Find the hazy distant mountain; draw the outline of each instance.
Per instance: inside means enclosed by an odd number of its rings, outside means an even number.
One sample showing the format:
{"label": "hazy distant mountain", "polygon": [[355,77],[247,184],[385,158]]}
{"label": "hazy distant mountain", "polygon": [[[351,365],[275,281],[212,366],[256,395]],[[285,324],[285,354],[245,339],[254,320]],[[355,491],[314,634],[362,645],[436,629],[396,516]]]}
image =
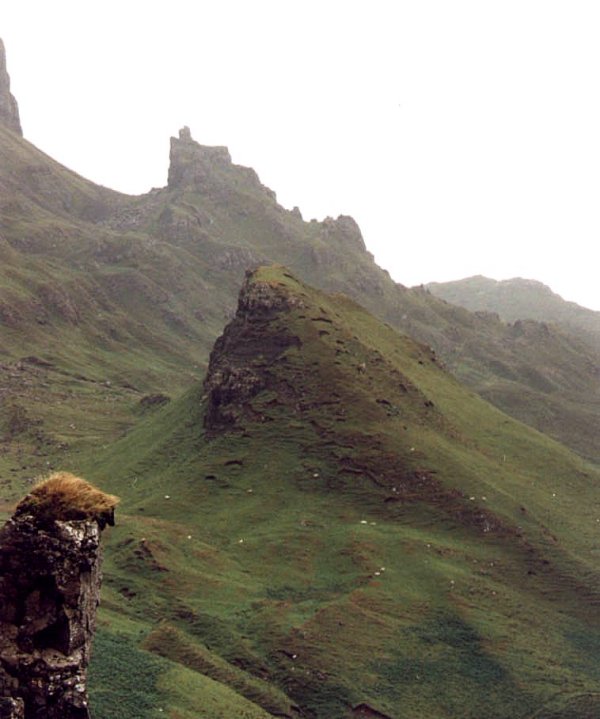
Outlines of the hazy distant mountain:
{"label": "hazy distant mountain", "polygon": [[502,319],[511,322],[520,319],[531,319],[547,322],[557,323],[583,337],[600,350],[600,313],[583,307],[573,302],[566,301],[544,284],[534,280],[517,278],[501,281],[497,281],[480,275],[457,281],[442,283],[431,282],[426,286],[434,295],[454,304],[459,305],[473,311],[485,311],[498,313]]}

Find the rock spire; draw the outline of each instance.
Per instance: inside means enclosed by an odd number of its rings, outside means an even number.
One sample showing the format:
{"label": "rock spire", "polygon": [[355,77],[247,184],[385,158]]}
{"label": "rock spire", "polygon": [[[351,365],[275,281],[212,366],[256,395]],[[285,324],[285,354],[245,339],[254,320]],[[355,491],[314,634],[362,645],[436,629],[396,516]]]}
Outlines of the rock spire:
{"label": "rock spire", "polygon": [[36,488],[19,505],[13,516],[0,531],[0,719],[89,719],[86,678],[101,583],[101,528],[112,521],[112,514],[117,498],[106,495],[82,480],[66,473],[58,473]]}
{"label": "rock spire", "polygon": [[22,132],[17,101],[10,91],[10,78],[7,71],[5,47],[1,38],[0,40],[0,123],[22,136]]}
{"label": "rock spire", "polygon": [[220,146],[210,147],[201,145],[192,139],[190,128],[186,126],[179,131],[178,138],[172,137],[170,148],[170,165],[168,177],[168,187],[171,189],[179,187],[192,186],[201,187],[205,185],[211,175],[220,168],[230,167],[232,163],[230,154],[227,148]]}

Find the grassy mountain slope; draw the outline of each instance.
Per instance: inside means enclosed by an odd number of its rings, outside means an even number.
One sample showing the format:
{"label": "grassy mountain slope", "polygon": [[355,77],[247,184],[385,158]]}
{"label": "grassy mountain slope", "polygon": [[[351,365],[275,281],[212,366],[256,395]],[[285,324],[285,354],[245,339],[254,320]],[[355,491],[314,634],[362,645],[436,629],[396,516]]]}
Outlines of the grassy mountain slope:
{"label": "grassy mountain slope", "polygon": [[475,276],[458,281],[445,283],[430,283],[426,286],[434,295],[454,304],[462,306],[472,311],[480,310],[497,313],[506,321],[513,322],[518,320],[529,319],[559,324],[572,333],[583,338],[596,349],[600,349],[600,313],[583,307],[573,302],[565,301],[548,287],[537,281],[518,278],[502,281],[498,281],[481,276]]}
{"label": "grassy mountain slope", "polygon": [[202,374],[212,343],[234,309],[237,289],[246,269],[268,260],[287,264],[303,279],[329,291],[343,291],[390,324],[433,346],[451,370],[498,406],[569,444],[586,456],[598,460],[598,355],[553,329],[544,335],[534,324],[519,335],[492,316],[476,315],[438,300],[430,293],[398,286],[373,261],[352,218],[305,222],[298,212],[285,211],[251,169],[233,165],[225,148],[208,148],[197,144],[185,133],[172,140],[169,186],[132,198],[96,186],[60,166],[14,133],[0,127],[0,393],[16,418],[2,434],[5,451],[0,457],[0,466],[18,479],[27,479],[45,466],[55,464],[88,437],[98,444],[109,442],[138,420],[135,408],[144,395],[178,395]]}
{"label": "grassy mountain slope", "polygon": [[350,717],[382,715],[410,719],[437,717],[593,717],[600,711],[598,661],[600,649],[597,483],[598,471],[560,445],[504,415],[455,382],[429,349],[397,334],[346,297],[325,295],[300,283],[282,268],[263,268],[247,279],[236,316],[214,347],[205,384],[160,409],[104,452],[80,457],[73,468],[124,496],[118,526],[109,532],[100,640],[95,654],[96,719],[113,714],[107,667],[140,666],[136,705],[123,708],[122,717],[255,716]]}

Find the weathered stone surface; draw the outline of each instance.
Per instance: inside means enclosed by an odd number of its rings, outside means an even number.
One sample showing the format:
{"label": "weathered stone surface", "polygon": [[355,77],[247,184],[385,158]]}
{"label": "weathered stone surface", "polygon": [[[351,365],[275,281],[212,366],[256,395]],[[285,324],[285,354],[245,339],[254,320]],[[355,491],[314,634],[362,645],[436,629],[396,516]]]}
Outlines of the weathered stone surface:
{"label": "weathered stone surface", "polygon": [[24,719],[24,705],[22,699],[2,698],[0,696],[0,719]]}
{"label": "weathered stone surface", "polygon": [[[168,188],[172,190],[188,188],[206,195],[221,204],[228,204],[235,193],[234,188],[241,186],[276,201],[276,194],[261,183],[257,173],[251,168],[233,164],[229,150],[224,146],[209,146],[201,145],[192,138],[190,130],[187,126],[179,130],[179,136],[170,138],[170,164],[168,176]],[[202,224],[201,217],[196,218]]]}
{"label": "weathered stone surface", "polygon": [[171,138],[170,155],[170,164],[168,178],[168,185],[170,189],[192,185],[200,188],[206,183],[211,175],[219,168],[230,167],[232,163],[230,154],[227,148],[219,146],[211,147],[201,145],[192,139],[190,129],[186,126],[180,130],[178,138]]}
{"label": "weathered stone surface", "polygon": [[330,243],[336,243],[343,247],[349,247],[362,252],[366,252],[366,248],[361,231],[357,223],[352,217],[345,215],[339,215],[337,219],[327,217],[322,223],[322,234],[324,239]]}
{"label": "weathered stone surface", "polygon": [[22,132],[17,101],[10,91],[10,78],[7,71],[5,47],[1,38],[0,41],[0,123],[22,136]]}
{"label": "weathered stone surface", "polygon": [[[86,679],[101,581],[100,527],[96,519],[46,522],[40,524],[32,513],[14,516],[0,531],[0,696],[13,701],[3,701],[0,717],[23,717],[27,719],[89,719]],[[19,699],[24,703],[24,713],[18,714]]]}
{"label": "weathered stone surface", "polygon": [[[204,384],[208,397],[208,403],[204,423],[209,431],[234,428],[241,429],[240,421],[245,414],[252,414],[250,400],[271,383],[271,375],[269,365],[277,359],[291,346],[299,346],[300,340],[283,327],[276,331],[266,329],[269,321],[278,315],[303,306],[301,298],[288,294],[282,287],[265,282],[256,281],[252,271],[246,273],[246,280],[240,292],[236,316],[226,327],[223,334],[216,342],[210,357],[209,367]],[[251,362],[255,357],[260,357],[260,362]]]}

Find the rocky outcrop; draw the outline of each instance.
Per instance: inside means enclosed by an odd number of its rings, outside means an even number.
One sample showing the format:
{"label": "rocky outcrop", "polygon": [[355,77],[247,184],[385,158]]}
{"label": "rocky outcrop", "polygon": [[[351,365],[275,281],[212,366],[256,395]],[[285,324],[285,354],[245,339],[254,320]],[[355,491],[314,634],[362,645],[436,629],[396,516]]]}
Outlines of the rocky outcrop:
{"label": "rocky outcrop", "polygon": [[[0,531],[0,717],[31,719],[89,719],[86,679],[101,582],[101,559],[100,536],[102,523],[90,513],[83,519],[51,519],[47,511],[48,503],[42,504],[32,493]],[[35,510],[36,501],[45,511],[39,514]],[[63,505],[58,516],[65,516]]]}
{"label": "rocky outcrop", "polygon": [[322,223],[322,235],[324,240],[329,243],[335,243],[342,248],[350,248],[358,251],[362,253],[366,251],[366,246],[360,228],[356,222],[352,217],[345,215],[340,215],[336,220],[328,216]]}
{"label": "rocky outcrop", "polygon": [[[271,383],[270,365],[290,347],[300,345],[299,338],[291,334],[284,326],[273,328],[268,325],[277,315],[286,313],[293,308],[303,306],[300,297],[292,296],[276,283],[257,281],[253,272],[247,272],[245,282],[240,292],[236,316],[226,327],[223,334],[216,342],[210,357],[209,366],[204,385],[208,398],[204,424],[209,431],[223,429],[240,428],[240,421],[245,415],[252,414],[249,401]],[[259,361],[251,361],[259,357]]]}
{"label": "rocky outcrop", "polygon": [[7,71],[5,47],[1,38],[0,41],[0,123],[22,136],[22,132],[17,101],[11,93],[10,88],[10,78]]}
{"label": "rocky outcrop", "polygon": [[188,186],[202,187],[213,173],[220,168],[230,167],[232,163],[228,148],[219,146],[213,147],[201,145],[192,139],[190,129],[186,126],[180,130],[178,138],[171,137],[170,154],[170,164],[168,176],[168,185],[169,189]]}
{"label": "rocky outcrop", "polygon": [[24,705],[22,699],[0,698],[0,719],[24,719]]}
{"label": "rocky outcrop", "polygon": [[177,138],[172,137],[170,147],[170,163],[168,175],[168,189],[173,190],[187,188],[211,197],[220,204],[229,204],[236,194],[234,188],[243,188],[276,202],[276,194],[262,184],[256,172],[251,168],[233,164],[228,148],[224,146],[209,146],[201,145],[192,138],[189,127],[185,126],[180,130]]}

